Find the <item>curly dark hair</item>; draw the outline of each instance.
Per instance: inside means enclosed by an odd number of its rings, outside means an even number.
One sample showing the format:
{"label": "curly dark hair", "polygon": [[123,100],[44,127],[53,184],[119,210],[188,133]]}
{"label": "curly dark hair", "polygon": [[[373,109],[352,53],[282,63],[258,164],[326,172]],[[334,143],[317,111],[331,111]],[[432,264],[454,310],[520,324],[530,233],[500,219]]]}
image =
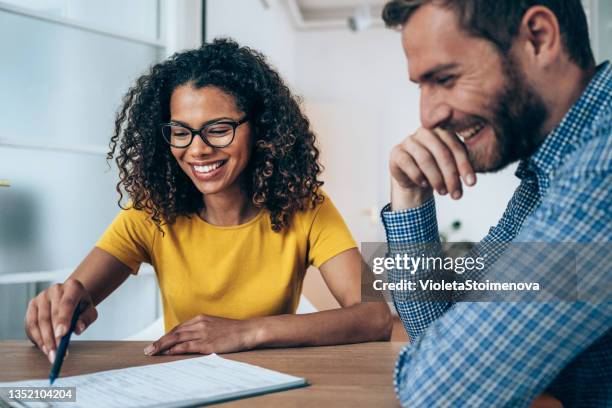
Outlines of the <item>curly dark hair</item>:
{"label": "curly dark hair", "polygon": [[122,106],[118,113],[107,159],[111,160],[119,146],[116,156],[120,180],[117,185],[120,208],[125,193],[129,196],[133,208],[148,211],[159,229],[163,223],[173,224],[178,216],[191,216],[203,208],[203,195],[180,168],[161,134],[160,124],[170,120],[170,98],[173,91],[181,85],[190,84],[196,88],[214,86],[234,97],[238,108],[248,116],[254,139],[253,150],[249,164],[244,171],[253,173],[244,188],[256,207],[269,211],[272,228],[276,233],[289,225],[292,217],[298,211],[313,208],[324,200],[319,188],[324,183],[317,178],[322,170],[318,161],[319,153],[308,120],[300,109],[300,102],[290,91],[279,75],[268,63],[262,54],[248,47],[244,47],[229,39],[217,39],[197,49],[177,53],[166,60],[151,67],[148,73],[140,77],[124,96]]}

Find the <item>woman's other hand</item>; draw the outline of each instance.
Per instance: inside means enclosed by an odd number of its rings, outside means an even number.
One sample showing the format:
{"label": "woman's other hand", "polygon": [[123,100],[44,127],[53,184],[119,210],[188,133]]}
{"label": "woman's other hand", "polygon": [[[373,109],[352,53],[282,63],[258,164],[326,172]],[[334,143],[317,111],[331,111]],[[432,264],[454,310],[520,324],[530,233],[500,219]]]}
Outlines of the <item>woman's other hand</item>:
{"label": "woman's other hand", "polygon": [[201,314],[177,326],[149,346],[145,348],[144,353],[148,355],[164,354],[169,355],[193,353],[205,354],[233,352],[252,349],[257,346],[257,326],[253,320],[237,320],[211,316]]}

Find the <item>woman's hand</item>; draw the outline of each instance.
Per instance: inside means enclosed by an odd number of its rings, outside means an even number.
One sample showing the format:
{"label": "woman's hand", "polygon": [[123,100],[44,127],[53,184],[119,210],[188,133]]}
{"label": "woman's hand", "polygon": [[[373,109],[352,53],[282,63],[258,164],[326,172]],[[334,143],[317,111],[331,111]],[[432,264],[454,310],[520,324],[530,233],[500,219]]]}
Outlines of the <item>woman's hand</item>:
{"label": "woman's hand", "polygon": [[206,354],[217,353],[225,353],[252,349],[257,346],[257,326],[253,320],[237,320],[204,315],[199,315],[178,325],[155,342],[145,348],[144,353],[148,355],[165,354],[170,355],[192,353]]}
{"label": "woman's hand", "polygon": [[81,304],[82,311],[76,325],[75,334],[82,334],[88,326],[96,320],[97,313],[90,295],[81,282],[75,279],[69,279],[63,284],[57,284],[53,285],[33,298],[28,305],[25,320],[25,331],[30,340],[47,355],[49,361],[53,363],[57,346],[60,340],[68,331],[73,313],[76,307]]}

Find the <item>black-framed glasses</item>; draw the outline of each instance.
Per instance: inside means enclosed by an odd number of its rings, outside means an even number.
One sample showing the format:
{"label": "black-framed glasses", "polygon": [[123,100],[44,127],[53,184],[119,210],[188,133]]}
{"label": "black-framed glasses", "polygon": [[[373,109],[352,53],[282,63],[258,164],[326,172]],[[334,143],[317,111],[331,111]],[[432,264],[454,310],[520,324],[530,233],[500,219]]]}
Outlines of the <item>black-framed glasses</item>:
{"label": "black-framed glasses", "polygon": [[195,136],[199,135],[208,146],[215,148],[222,148],[230,145],[234,139],[237,127],[248,121],[248,117],[244,116],[241,120],[235,121],[228,119],[219,119],[206,123],[199,129],[193,129],[183,124],[173,122],[162,124],[161,127],[162,134],[165,140],[170,146],[178,148],[186,148],[192,143]]}

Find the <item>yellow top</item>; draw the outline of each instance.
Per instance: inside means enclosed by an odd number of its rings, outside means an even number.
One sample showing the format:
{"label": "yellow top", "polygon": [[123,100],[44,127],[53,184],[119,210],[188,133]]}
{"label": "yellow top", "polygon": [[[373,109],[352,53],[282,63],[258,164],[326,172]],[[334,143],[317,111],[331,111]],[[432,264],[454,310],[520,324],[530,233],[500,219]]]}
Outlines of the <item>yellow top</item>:
{"label": "yellow top", "polygon": [[196,215],[178,218],[174,224],[162,226],[164,234],[159,231],[144,211],[130,209],[121,211],[97,243],[97,247],[113,255],[136,273],[142,262],[151,263],[156,272],[163,300],[165,325],[166,332],[180,323],[200,314],[239,319],[296,312],[304,276],[308,265],[320,266],[335,255],[357,246],[341,216],[329,198],[325,196],[324,202],[315,208],[296,213],[289,227],[278,233],[272,231],[268,212],[264,210],[245,224],[225,227],[209,224]]}

